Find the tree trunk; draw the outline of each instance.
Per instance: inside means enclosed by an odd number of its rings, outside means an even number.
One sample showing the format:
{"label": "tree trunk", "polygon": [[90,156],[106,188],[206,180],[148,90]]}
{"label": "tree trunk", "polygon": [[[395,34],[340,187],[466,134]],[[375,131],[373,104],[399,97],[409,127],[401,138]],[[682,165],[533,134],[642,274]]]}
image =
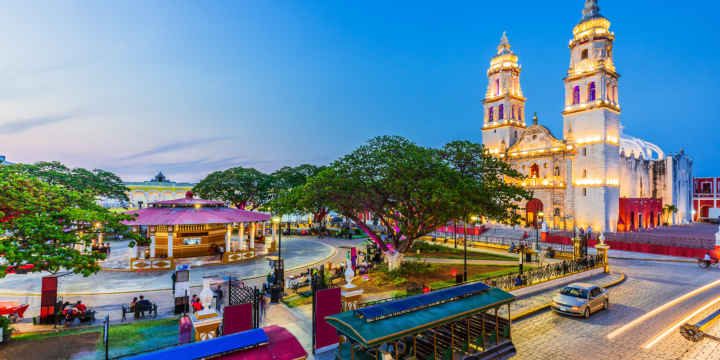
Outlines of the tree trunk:
{"label": "tree trunk", "polygon": [[399,269],[402,263],[404,258],[403,254],[398,251],[396,251],[391,253],[386,251],[385,256],[385,261],[390,271],[394,271]]}

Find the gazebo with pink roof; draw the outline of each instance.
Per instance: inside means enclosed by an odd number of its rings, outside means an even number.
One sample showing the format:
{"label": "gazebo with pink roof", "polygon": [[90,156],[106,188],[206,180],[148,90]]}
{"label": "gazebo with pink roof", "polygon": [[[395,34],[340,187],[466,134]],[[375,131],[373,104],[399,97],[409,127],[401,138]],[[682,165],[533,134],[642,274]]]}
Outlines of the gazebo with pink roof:
{"label": "gazebo with pink roof", "polygon": [[[141,256],[131,259],[131,269],[139,270],[171,269],[175,258],[202,257],[223,253],[222,263],[231,263],[254,258],[255,252],[256,223],[268,221],[271,215],[262,213],[232,208],[219,201],[196,199],[190,190],[183,199],[153,202],[146,208],[125,212],[129,215],[136,215],[136,219],[123,222],[141,232],[145,232],[150,240],[149,254],[143,258]],[[238,241],[232,241],[232,232],[234,227],[238,228]],[[268,240],[265,244],[266,250],[272,251],[274,244]],[[249,241],[245,240],[245,225],[249,225]]]}

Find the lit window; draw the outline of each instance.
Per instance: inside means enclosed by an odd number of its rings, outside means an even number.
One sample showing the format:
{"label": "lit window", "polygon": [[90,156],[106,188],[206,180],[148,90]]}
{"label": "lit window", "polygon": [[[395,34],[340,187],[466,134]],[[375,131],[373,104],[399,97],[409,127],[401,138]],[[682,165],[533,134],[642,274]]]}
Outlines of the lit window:
{"label": "lit window", "polygon": [[573,105],[581,104],[580,103],[580,88],[579,86],[575,86],[573,90]]}
{"label": "lit window", "polygon": [[498,118],[499,120],[503,120],[504,118],[504,105],[502,104],[499,105],[498,114]]}
{"label": "lit window", "polygon": [[588,58],[589,56],[589,51],[588,49],[584,49],[583,51],[582,49],[581,56],[581,60],[584,60]]}
{"label": "lit window", "polygon": [[588,102],[592,102],[593,101],[596,99],[596,87],[595,82],[591,82],[588,87]]}
{"label": "lit window", "polygon": [[554,170],[554,176],[560,176],[560,169],[559,167],[555,167]]}
{"label": "lit window", "polygon": [[488,118],[489,122],[493,122],[494,120],[494,107],[489,107],[488,112]]}

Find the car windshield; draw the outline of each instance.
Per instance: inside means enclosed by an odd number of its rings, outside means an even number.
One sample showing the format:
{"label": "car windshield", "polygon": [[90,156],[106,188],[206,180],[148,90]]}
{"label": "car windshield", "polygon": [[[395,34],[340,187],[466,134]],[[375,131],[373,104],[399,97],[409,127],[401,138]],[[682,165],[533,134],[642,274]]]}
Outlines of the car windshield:
{"label": "car windshield", "polygon": [[566,287],[561,291],[561,295],[569,296],[574,297],[586,299],[588,294],[587,290],[578,288],[570,287]]}

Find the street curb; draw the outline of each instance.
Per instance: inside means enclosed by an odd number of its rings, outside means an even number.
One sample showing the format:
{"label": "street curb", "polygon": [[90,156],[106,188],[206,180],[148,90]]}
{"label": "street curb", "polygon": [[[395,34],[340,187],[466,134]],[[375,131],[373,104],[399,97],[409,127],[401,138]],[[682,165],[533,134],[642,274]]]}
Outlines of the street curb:
{"label": "street curb", "polygon": [[[521,320],[530,316],[549,309],[553,302],[549,302],[547,303],[527,310],[513,316],[511,316],[511,321]],[[625,281],[627,277],[624,273],[619,273],[623,276],[619,279],[606,284],[600,286],[606,289],[620,284]]]}
{"label": "street curb", "polygon": [[638,258],[620,257],[608,256],[609,259],[620,260],[625,260],[646,261],[664,262],[675,263],[697,263],[697,260],[693,260],[673,259],[666,259],[644,258]]}
{"label": "street curb", "polygon": [[[171,288],[162,288],[158,289],[152,289],[148,290],[142,289],[131,290],[111,292],[81,293],[58,293],[57,296],[90,296],[113,295],[125,294],[143,292],[150,292],[171,291]],[[328,244],[323,243],[323,244],[332,248],[332,253],[328,256],[315,262],[298,266],[285,270],[287,272],[297,270],[302,268],[311,267],[323,262],[333,257],[337,254],[337,248]],[[6,292],[0,291],[0,296],[40,296],[40,293],[22,292],[24,293]],[[257,276],[239,279],[240,281],[251,280],[265,277],[265,275]],[[202,285],[192,285],[189,287],[202,287]]]}

